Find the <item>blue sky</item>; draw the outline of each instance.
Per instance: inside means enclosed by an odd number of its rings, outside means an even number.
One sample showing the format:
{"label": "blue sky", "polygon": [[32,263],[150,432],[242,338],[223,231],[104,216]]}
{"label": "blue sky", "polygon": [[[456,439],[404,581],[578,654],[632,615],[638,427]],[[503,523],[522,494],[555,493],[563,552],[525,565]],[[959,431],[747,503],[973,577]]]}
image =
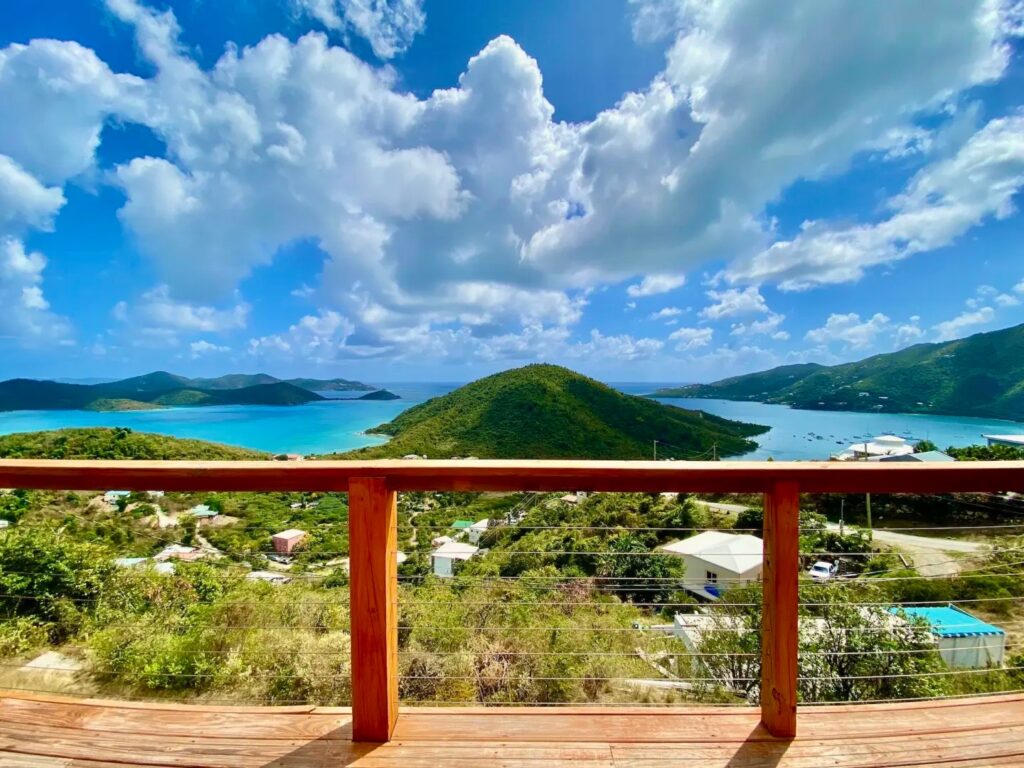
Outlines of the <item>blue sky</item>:
{"label": "blue sky", "polygon": [[460,380],[537,360],[557,362],[609,380],[706,380],[790,362],[836,362],[1024,322],[1024,228],[1019,210],[1024,179],[1024,6],[1016,1],[782,4],[774,0],[566,0],[532,3],[440,0],[40,0],[0,5],[0,303],[0,376],[115,377],[157,368],[201,374],[241,371],[349,376],[377,380]]}

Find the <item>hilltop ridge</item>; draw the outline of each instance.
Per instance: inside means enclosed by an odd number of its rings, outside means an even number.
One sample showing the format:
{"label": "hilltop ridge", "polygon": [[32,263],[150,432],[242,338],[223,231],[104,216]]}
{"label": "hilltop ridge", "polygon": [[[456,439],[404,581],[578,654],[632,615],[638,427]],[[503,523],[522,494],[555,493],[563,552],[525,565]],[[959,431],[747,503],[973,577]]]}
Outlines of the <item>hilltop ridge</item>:
{"label": "hilltop ridge", "polygon": [[918,344],[896,352],[875,355],[860,361],[832,366],[813,364],[790,365],[713,382],[656,390],[652,397],[715,398],[777,403],[805,409],[939,414],[1024,420],[1024,324],[947,342]]}
{"label": "hilltop ridge", "polygon": [[757,447],[749,438],[768,429],[762,426],[733,421],[697,411],[659,404],[641,397],[626,395],[602,383],[557,365],[534,364],[485,377],[404,411],[392,421],[368,431],[392,436],[387,444],[359,449],[343,455],[354,458],[395,457],[411,454],[439,457],[640,459],[651,458],[654,441],[663,444],[663,455],[682,459],[743,454]]}
{"label": "hilltop ridge", "polygon": [[150,373],[117,381],[94,384],[65,383],[45,380],[15,379],[0,382],[0,410],[140,410],[174,406],[230,405],[293,405],[325,400],[320,391],[354,391],[373,392],[375,388],[357,381],[342,379],[303,379],[281,380],[267,374],[231,374],[215,378],[190,378],[163,371]]}

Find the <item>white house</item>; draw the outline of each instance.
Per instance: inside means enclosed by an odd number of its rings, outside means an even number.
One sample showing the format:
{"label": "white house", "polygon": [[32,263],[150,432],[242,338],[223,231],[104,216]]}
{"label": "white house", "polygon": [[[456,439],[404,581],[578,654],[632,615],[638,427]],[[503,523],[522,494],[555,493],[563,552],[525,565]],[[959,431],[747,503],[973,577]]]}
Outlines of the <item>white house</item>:
{"label": "white house", "polygon": [[463,542],[449,541],[431,553],[431,562],[434,575],[444,577],[452,577],[455,572],[455,563],[472,559],[479,551],[478,547]]}
{"label": "white house", "polygon": [[479,543],[481,536],[486,532],[491,522],[487,519],[483,519],[476,522],[467,529],[467,536],[470,543],[475,545]]}
{"label": "white house", "polygon": [[833,459],[842,461],[859,460],[878,461],[883,457],[907,455],[914,453],[914,446],[901,437],[894,435],[882,435],[873,438],[869,441],[854,444],[838,454],[833,455]]}
{"label": "white house", "polygon": [[686,567],[682,585],[686,590],[706,599],[716,600],[724,590],[733,586],[751,583],[760,580],[763,564],[763,543],[760,538],[747,534],[738,535],[717,531],[706,531],[692,537],[664,545],[659,549],[666,553],[682,557]]}
{"label": "white house", "polygon": [[115,505],[122,499],[126,499],[130,496],[131,492],[126,490],[109,490],[103,494],[103,501],[108,504]]}
{"label": "white house", "polygon": [[1006,434],[1000,435],[990,434],[986,434],[982,436],[986,439],[989,446],[1002,445],[1012,447],[1024,448],[1024,434]]}

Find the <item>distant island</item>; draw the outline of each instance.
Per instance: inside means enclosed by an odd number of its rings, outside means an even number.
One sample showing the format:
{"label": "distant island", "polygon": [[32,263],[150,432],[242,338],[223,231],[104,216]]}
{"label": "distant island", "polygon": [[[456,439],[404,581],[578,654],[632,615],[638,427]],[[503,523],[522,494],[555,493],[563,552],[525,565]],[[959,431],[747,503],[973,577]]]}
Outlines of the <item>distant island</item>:
{"label": "distant island", "polygon": [[353,399],[357,400],[380,401],[389,401],[401,399],[400,396],[386,389],[382,389],[380,390],[372,391]]}
{"label": "distant island", "polygon": [[[361,382],[344,379],[302,379],[280,380],[266,374],[231,374],[216,378],[189,378],[162,371],[122,380],[88,385],[26,379],[16,379],[0,382],[0,411],[23,410],[61,410],[134,411],[180,406],[234,405],[297,405],[328,399],[317,393],[331,391],[364,391],[373,394],[384,392]],[[371,399],[392,399],[385,397],[375,397]]]}
{"label": "distant island", "polygon": [[685,459],[721,457],[746,453],[757,447],[751,437],[767,431],[767,427],[728,420],[704,412],[659,404],[642,397],[625,395],[601,383],[560,366],[537,364],[495,374],[413,407],[368,432],[389,435],[393,439],[382,445],[366,447],[342,455],[346,458],[399,457],[412,454],[434,457],[643,459],[652,458],[655,441],[659,444],[659,456]]}
{"label": "distant island", "polygon": [[651,396],[663,398],[712,398],[784,404],[795,408],[895,413],[919,413],[1024,420],[1024,324],[1005,329],[973,335],[967,338],[941,343],[918,344],[897,352],[872,356],[862,361],[833,366],[825,366],[811,363],[783,366],[760,372],[728,378],[709,384],[697,384],[657,390]]}

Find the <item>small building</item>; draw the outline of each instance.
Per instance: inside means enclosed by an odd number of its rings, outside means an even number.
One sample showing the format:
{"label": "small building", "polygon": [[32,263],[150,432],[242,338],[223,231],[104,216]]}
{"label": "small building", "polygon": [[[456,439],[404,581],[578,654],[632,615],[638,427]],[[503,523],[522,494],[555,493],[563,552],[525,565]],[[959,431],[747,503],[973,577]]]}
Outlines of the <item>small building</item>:
{"label": "small building", "polygon": [[466,532],[474,525],[473,521],[469,520],[457,520],[452,523],[450,527],[456,531],[456,535],[459,533]]}
{"label": "small building", "polygon": [[1024,434],[1012,434],[992,435],[986,434],[982,436],[986,439],[989,446],[998,445],[1021,448],[1024,448]]}
{"label": "small building", "polygon": [[476,522],[471,525],[468,530],[467,537],[469,542],[474,545],[478,544],[482,536],[490,526],[490,519],[484,519]]}
{"label": "small building", "polygon": [[170,560],[178,560],[186,562],[191,562],[199,560],[205,557],[208,553],[197,548],[178,544],[167,545],[164,550],[153,556],[153,560],[159,562]]}
{"label": "small building", "polygon": [[103,501],[108,504],[115,505],[120,501],[128,498],[131,494],[131,492],[126,490],[109,490],[103,494]]}
{"label": "small building", "polygon": [[686,566],[683,582],[684,589],[700,597],[716,601],[723,591],[733,586],[751,583],[760,580],[763,564],[763,543],[760,538],[747,534],[740,535],[717,531],[705,531],[695,536],[664,545],[658,549],[666,553],[682,557]]}
{"label": "small building", "polygon": [[277,586],[289,583],[293,579],[279,572],[262,570],[248,572],[245,577],[247,580],[262,581]]}
{"label": "small building", "polygon": [[272,542],[274,550],[281,554],[291,554],[297,547],[301,545],[307,536],[306,532],[298,529],[288,529],[272,536]]}
{"label": "small building", "polygon": [[10,527],[11,523],[9,520],[4,519],[0,519],[0,529],[5,529],[9,527]]}
{"label": "small building", "polygon": [[912,462],[931,463],[954,462],[957,460],[942,451],[926,451],[918,453],[914,453],[880,457],[878,461],[887,463],[892,462]]}
{"label": "small building", "polygon": [[587,491],[577,491],[577,492],[565,495],[559,498],[562,502],[570,504],[576,504],[580,503],[587,498]]}
{"label": "small building", "polygon": [[455,540],[449,536],[443,535],[435,537],[431,540],[431,545],[436,548],[451,542]]}
{"label": "small building", "polygon": [[431,553],[431,561],[433,573],[441,577],[450,577],[455,575],[456,563],[470,560],[479,552],[478,547],[462,542],[451,541],[439,547]]}
{"label": "small building", "polygon": [[143,568],[151,564],[155,572],[165,575],[173,575],[175,571],[173,562],[157,562],[153,559],[144,557],[124,557],[117,558],[113,561],[116,566],[123,568]]}
{"label": "small building", "polygon": [[895,435],[882,435],[860,443],[856,443],[850,446],[845,450],[831,457],[836,460],[845,461],[861,460],[877,461],[884,457],[914,454],[914,446],[905,439]]}
{"label": "small building", "polygon": [[218,516],[219,512],[204,504],[199,504],[188,510],[188,514],[201,519],[212,518]]}
{"label": "small building", "polygon": [[396,554],[396,558],[397,564],[401,565],[408,560],[408,555],[402,551],[398,551]]}
{"label": "small building", "polygon": [[[928,623],[938,646],[939,653],[948,666],[955,668],[983,668],[1002,665],[1005,655],[1006,633],[1003,629],[987,623],[954,605],[944,606],[903,607],[902,612],[910,619],[921,619]],[[893,608],[892,612],[896,613],[901,609]]]}
{"label": "small building", "polygon": [[165,496],[165,492],[160,490],[151,490],[146,492],[147,496],[152,500],[163,498]]}

